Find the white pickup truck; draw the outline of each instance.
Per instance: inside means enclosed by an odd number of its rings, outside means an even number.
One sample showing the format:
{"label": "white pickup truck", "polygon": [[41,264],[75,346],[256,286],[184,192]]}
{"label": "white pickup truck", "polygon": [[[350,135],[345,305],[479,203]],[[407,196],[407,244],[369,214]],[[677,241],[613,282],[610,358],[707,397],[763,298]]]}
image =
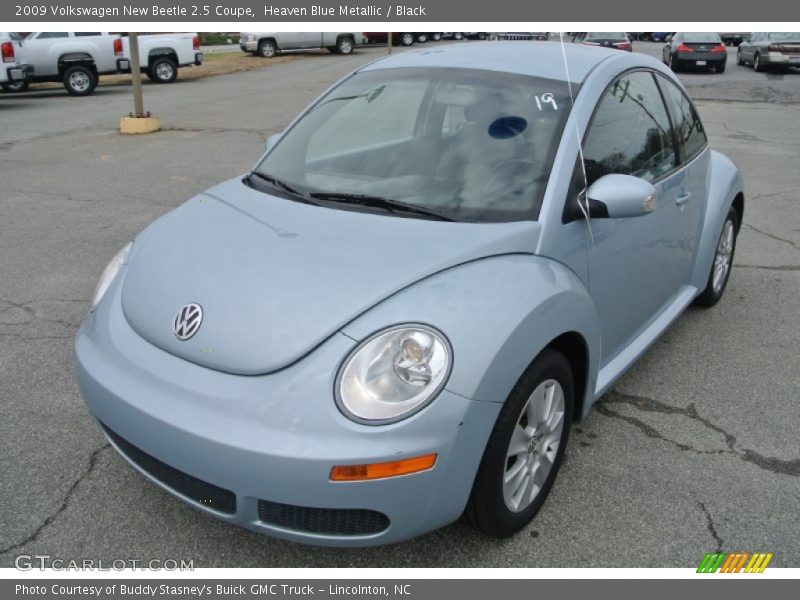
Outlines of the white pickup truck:
{"label": "white pickup truck", "polygon": [[[35,32],[28,35],[24,42],[33,70],[33,76],[24,82],[6,86],[7,91],[24,91],[30,82],[62,82],[69,93],[78,96],[90,95],[96,87],[99,75],[130,72],[130,50],[128,37],[113,33],[97,32]],[[152,80],[159,83],[169,83],[175,80],[179,66],[201,64],[203,56],[199,49],[199,37],[193,33],[139,35],[139,54],[142,71]]]}
{"label": "white pickup truck", "polygon": [[241,32],[239,44],[242,51],[252,53],[268,59],[285,50],[293,50],[327,48],[330,52],[346,55],[352,53],[356,45],[365,43],[361,33],[349,32]]}
{"label": "white pickup truck", "polygon": [[[202,65],[203,55],[201,51],[198,33],[181,33],[159,34],[138,33],[138,41],[141,70],[153,81],[157,83],[171,83],[176,79],[179,67],[195,65]],[[126,36],[122,38],[124,56],[129,59],[130,55],[129,38]]]}
{"label": "white pickup truck", "polygon": [[28,53],[28,59],[34,70],[33,76],[23,83],[8,87],[9,91],[24,91],[30,82],[62,82],[70,94],[79,96],[88,95],[96,88],[98,75],[118,72],[127,67],[128,62],[123,56],[122,40],[119,35],[96,32],[33,32],[25,38],[24,45]]}
{"label": "white pickup truck", "polygon": [[28,58],[27,51],[21,38],[13,33],[0,32],[0,54],[2,58],[2,65],[0,65],[0,85],[8,91],[13,91],[14,88],[20,85],[24,85],[33,74],[33,68],[28,62]]}

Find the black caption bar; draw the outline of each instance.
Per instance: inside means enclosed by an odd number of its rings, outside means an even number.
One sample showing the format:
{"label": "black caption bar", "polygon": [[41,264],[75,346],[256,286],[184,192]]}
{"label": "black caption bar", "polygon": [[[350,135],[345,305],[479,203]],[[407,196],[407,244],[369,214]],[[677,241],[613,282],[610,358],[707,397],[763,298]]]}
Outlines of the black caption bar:
{"label": "black caption bar", "polygon": [[293,600],[312,598],[348,600],[440,600],[447,597],[462,600],[485,600],[489,598],[578,597],[646,598],[650,600],[707,599],[710,594],[732,600],[751,598],[756,594],[768,597],[791,597],[796,582],[789,579],[719,579],[711,583],[706,575],[691,579],[651,580],[548,580],[512,579],[490,580],[448,580],[444,579],[404,580],[367,579],[357,580],[261,580],[143,579],[129,580],[107,579],[83,580],[74,579],[0,580],[0,597],[7,599],[64,600],[100,599],[105,600],[211,600],[232,598],[255,600]]}
{"label": "black caption bar", "polygon": [[667,2],[643,2],[639,0],[569,0],[565,1],[475,0],[405,0],[401,3],[364,0],[230,0],[206,3],[202,0],[134,0],[126,3],[113,0],[4,0],[0,5],[0,21],[5,23],[24,22],[271,22],[339,22],[365,21],[410,22],[594,22],[602,23],[625,22],[800,22],[800,3],[783,0],[759,0],[756,11],[752,2],[743,0],[727,0],[723,3],[691,0],[671,0]]}

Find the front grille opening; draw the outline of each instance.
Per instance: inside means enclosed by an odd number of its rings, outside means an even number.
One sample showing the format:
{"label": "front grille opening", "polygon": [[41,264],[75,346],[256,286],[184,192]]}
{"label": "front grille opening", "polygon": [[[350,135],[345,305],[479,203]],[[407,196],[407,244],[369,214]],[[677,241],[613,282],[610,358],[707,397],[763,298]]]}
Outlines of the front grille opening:
{"label": "front grille opening", "polygon": [[117,434],[101,422],[102,427],[119,449],[133,462],[153,477],[172,489],[201,505],[226,514],[234,514],[236,510],[236,496],[230,491],[206,482],[172,467],[141,450]]}
{"label": "front grille opening", "polygon": [[258,505],[259,519],[264,523],[292,530],[309,533],[347,536],[377,534],[388,528],[390,522],[388,517],[382,513],[376,511],[363,509],[331,509],[304,507],[259,500]]}

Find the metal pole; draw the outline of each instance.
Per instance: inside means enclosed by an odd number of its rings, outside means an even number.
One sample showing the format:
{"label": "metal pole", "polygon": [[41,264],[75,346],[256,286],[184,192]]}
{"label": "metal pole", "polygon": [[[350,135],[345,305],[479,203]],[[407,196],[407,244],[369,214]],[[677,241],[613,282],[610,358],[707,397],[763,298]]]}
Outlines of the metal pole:
{"label": "metal pole", "polygon": [[387,54],[392,54],[393,46],[393,33],[388,31],[387,36],[387,41],[388,47],[387,45],[388,50]]}
{"label": "metal pole", "polygon": [[138,36],[136,32],[129,32],[129,42],[130,52],[132,81],[134,98],[134,112],[133,116],[138,117],[144,117],[141,77],[138,40]]}

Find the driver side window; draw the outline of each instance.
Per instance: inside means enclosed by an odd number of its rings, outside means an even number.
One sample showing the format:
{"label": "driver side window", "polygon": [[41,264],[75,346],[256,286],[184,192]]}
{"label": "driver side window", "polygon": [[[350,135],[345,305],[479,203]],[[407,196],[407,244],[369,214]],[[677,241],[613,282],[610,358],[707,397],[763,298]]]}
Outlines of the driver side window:
{"label": "driver side window", "polygon": [[608,89],[599,104],[585,138],[583,151],[587,182],[586,187],[606,174],[626,174],[652,181],[676,168],[676,155],[667,112],[653,76],[650,72],[634,71],[622,75]]}

